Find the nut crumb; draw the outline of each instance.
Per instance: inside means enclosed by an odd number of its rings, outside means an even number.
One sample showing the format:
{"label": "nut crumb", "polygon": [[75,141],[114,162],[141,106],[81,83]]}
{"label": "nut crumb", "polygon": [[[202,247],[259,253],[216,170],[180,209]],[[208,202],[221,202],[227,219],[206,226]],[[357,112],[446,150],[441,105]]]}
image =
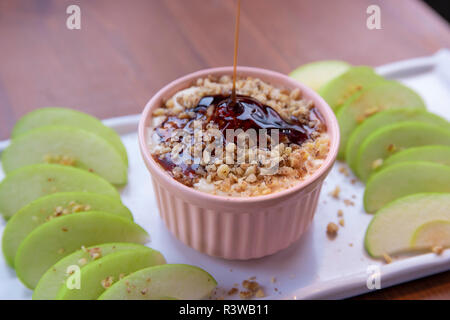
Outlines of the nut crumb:
{"label": "nut crumb", "polygon": [[329,237],[332,238],[336,237],[338,232],[339,227],[338,227],[335,223],[331,222],[327,225],[327,229],[326,232]]}
{"label": "nut crumb", "polygon": [[330,193],[331,196],[336,199],[339,199],[339,195],[341,190],[339,186],[336,186],[334,190],[331,192]]}
{"label": "nut crumb", "polygon": [[108,277],[102,280],[101,279],[101,283],[102,287],[106,289],[110,287],[113,283],[113,278],[112,276],[108,276]]}
{"label": "nut crumb", "polygon": [[387,148],[388,153],[389,152],[393,152],[396,151],[397,148],[396,147],[394,144],[389,144]]}
{"label": "nut crumb", "polygon": [[250,291],[254,292],[259,289],[259,286],[258,282],[254,281],[245,280],[242,282],[242,286],[246,289],[250,290]]}
{"label": "nut crumb", "polygon": [[345,226],[345,222],[344,219],[339,219],[339,225],[343,227]]}
{"label": "nut crumb", "polygon": [[339,209],[337,213],[338,217],[343,217],[343,210]]}
{"label": "nut crumb", "polygon": [[443,246],[433,246],[432,248],[432,252],[438,255],[441,255],[444,250]]}
{"label": "nut crumb", "polygon": [[376,169],[382,166],[383,162],[383,159],[379,158],[381,159],[377,159],[373,161],[371,167],[373,168],[371,169]]}
{"label": "nut crumb", "polygon": [[271,283],[276,283],[276,281],[277,281],[275,277],[272,277],[271,279]]}
{"label": "nut crumb", "polygon": [[239,295],[241,299],[249,299],[253,297],[253,292],[249,291],[240,291]]}
{"label": "nut crumb", "polygon": [[236,294],[238,291],[238,289],[234,287],[235,288],[233,288],[228,291],[228,295],[231,295],[229,296]]}
{"label": "nut crumb", "polygon": [[355,204],[354,202],[348,199],[345,199],[344,202],[345,205],[348,206],[354,206]]}
{"label": "nut crumb", "polygon": [[87,249],[87,251],[90,255],[90,257],[94,260],[98,259],[98,258],[102,257],[102,255],[101,248],[97,247],[91,249]]}
{"label": "nut crumb", "polygon": [[392,258],[386,253],[384,253],[383,256],[384,259],[387,264],[390,264],[392,262]]}
{"label": "nut crumb", "polygon": [[260,290],[259,288],[255,294],[255,297],[260,298],[261,298],[265,297],[265,293],[263,289],[260,288]]}
{"label": "nut crumb", "polygon": [[350,174],[347,168],[348,167],[342,166],[339,168],[339,172],[343,174],[344,176],[348,177]]}

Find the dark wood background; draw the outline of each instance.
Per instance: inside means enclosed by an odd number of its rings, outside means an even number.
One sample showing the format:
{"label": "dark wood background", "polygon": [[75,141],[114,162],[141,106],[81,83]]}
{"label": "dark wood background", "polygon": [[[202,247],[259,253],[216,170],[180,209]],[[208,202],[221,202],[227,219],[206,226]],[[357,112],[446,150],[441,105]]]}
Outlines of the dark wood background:
{"label": "dark wood background", "polygon": [[[233,51],[234,2],[230,0],[45,0],[0,0],[0,139],[7,139],[16,120],[29,111],[43,106],[65,106],[81,110],[103,118],[139,113],[150,97],[163,85],[187,73],[204,68],[231,64]],[[450,29],[447,23],[419,0],[243,0],[238,64],[268,68],[286,73],[306,62],[323,59],[342,59],[354,64],[380,65],[398,60],[431,54],[443,47],[450,48]],[[450,299],[450,272],[361,296],[367,299]],[[366,25],[366,8],[373,3],[381,7],[382,30],[367,30]],[[66,7],[72,3],[81,6],[81,30],[67,30],[66,25]]]}

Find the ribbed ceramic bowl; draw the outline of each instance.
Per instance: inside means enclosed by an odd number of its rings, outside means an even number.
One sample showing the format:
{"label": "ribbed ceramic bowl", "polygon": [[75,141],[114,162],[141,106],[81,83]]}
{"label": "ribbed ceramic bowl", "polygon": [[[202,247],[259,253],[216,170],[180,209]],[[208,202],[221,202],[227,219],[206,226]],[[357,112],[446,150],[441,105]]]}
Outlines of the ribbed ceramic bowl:
{"label": "ribbed ceramic bowl", "polygon": [[333,112],[324,100],[312,90],[285,75],[264,69],[245,67],[238,67],[238,75],[257,77],[277,87],[283,87],[291,89],[300,88],[305,98],[313,100],[325,121],[330,139],[330,149],[327,157],[322,166],[306,180],[287,190],[263,196],[251,197],[227,197],[208,194],[183,185],[172,178],[152,157],[148,149],[147,132],[152,116],[152,111],[177,92],[192,85],[195,79],[212,75],[232,75],[232,66],[202,70],[177,79],[164,87],[148,102],[143,112],[139,125],[139,143],[142,155],[151,176],[161,217],[170,231],[185,244],[203,253],[227,259],[246,259],[257,258],[272,254],[287,247],[300,238],[310,225],[314,215],[323,181],[329,172],[335,160],[339,145],[339,131],[337,121]]}

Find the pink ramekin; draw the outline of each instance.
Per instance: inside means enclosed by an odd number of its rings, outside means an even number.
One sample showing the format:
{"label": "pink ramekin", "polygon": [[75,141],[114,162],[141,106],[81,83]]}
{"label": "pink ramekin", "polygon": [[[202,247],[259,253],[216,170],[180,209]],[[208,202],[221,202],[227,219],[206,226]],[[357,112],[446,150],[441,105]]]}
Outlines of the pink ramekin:
{"label": "pink ramekin", "polygon": [[337,121],[332,110],[318,94],[304,85],[283,74],[263,69],[247,67],[238,67],[238,75],[256,77],[277,86],[291,89],[299,88],[305,97],[312,100],[325,121],[330,139],[330,150],[322,166],[307,179],[286,190],[268,195],[253,197],[227,197],[208,194],[183,185],[171,177],[152,157],[148,149],[146,132],[154,109],[160,107],[163,102],[180,90],[189,87],[195,79],[212,75],[232,75],[232,67],[221,67],[198,71],[180,78],[170,83],[157,92],[146,105],[139,124],[139,145],[145,163],[151,175],[160,214],[169,230],[180,240],[187,245],[206,254],[227,259],[246,259],[257,258],[272,254],[287,247],[300,238],[310,225],[316,209],[321,188],[323,181],[329,172],[335,160],[339,145],[339,131]]}

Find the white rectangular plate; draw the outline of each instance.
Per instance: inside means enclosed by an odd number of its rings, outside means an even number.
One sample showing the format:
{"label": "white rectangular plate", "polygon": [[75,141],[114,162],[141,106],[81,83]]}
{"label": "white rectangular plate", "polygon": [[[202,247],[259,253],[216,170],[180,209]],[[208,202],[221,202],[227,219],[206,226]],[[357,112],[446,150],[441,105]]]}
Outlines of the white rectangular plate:
{"label": "white rectangular plate", "polygon": [[[247,261],[229,261],[207,256],[185,246],[171,235],[160,219],[150,179],[139,152],[136,132],[139,115],[105,120],[105,124],[117,130],[121,135],[130,159],[129,183],[122,191],[122,200],[133,212],[136,222],[142,226],[150,233],[152,240],[149,246],[161,251],[169,263],[183,263],[196,265],[205,269],[217,279],[219,286],[215,297],[237,298],[237,296],[230,297],[225,294],[235,284],[254,276],[264,288],[268,299],[335,299],[349,297],[371,291],[367,285],[369,273],[378,270],[383,288],[450,269],[450,250],[446,250],[441,256],[430,253],[399,259],[388,265],[380,261],[371,259],[365,252],[363,245],[364,234],[372,216],[364,212],[362,205],[362,198],[364,187],[360,182],[350,183],[354,176],[346,177],[338,170],[345,164],[337,162],[325,182],[314,221],[311,228],[298,242],[281,252],[265,258]],[[450,51],[442,50],[433,56],[403,61],[380,67],[376,70],[383,76],[403,82],[414,89],[424,98],[429,110],[450,120]],[[1,255],[0,260],[0,299],[31,299],[31,291],[25,288],[16,277],[14,270],[8,267]],[[338,222],[337,212],[341,208],[344,213],[345,227],[340,228],[337,238],[330,240],[326,235],[326,227],[329,222]],[[341,187],[340,199],[334,199],[328,194],[337,186]],[[355,206],[345,206],[343,199],[348,199],[354,202]],[[0,142],[0,152],[7,146],[8,141]],[[6,221],[0,220],[0,233],[2,233]],[[5,175],[0,169],[0,180]],[[272,278],[277,279],[273,284]]]}

